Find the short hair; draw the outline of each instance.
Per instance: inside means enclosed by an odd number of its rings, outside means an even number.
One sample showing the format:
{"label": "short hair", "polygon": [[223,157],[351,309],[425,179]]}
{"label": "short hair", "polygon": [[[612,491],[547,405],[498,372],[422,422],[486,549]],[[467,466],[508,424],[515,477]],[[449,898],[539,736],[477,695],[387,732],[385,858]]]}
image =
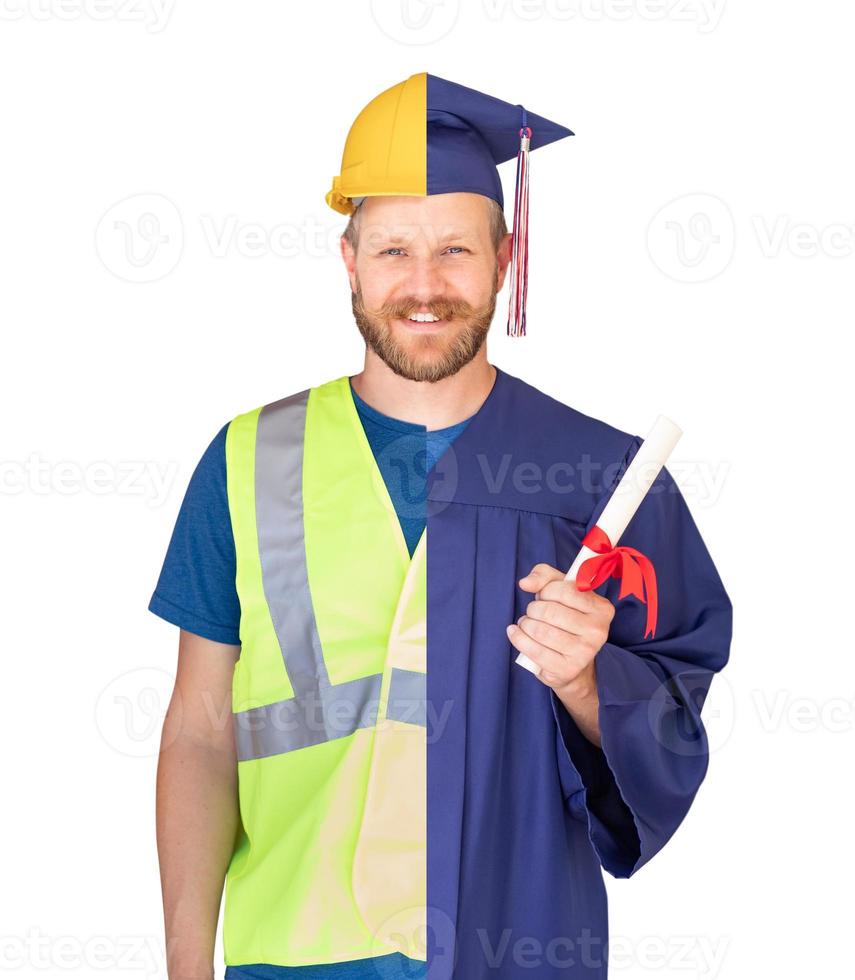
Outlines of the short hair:
{"label": "short hair", "polygon": [[[487,198],[489,206],[490,230],[490,235],[494,250],[497,252],[504,237],[508,234],[508,230],[503,209],[498,202],[491,198]],[[343,233],[344,237],[355,253],[357,248],[360,218],[363,200],[350,216],[348,223]]]}

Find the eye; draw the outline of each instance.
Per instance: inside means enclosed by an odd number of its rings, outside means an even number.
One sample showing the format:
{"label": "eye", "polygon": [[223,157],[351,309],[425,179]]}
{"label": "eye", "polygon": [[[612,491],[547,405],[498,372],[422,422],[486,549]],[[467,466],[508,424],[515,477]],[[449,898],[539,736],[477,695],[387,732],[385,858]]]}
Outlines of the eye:
{"label": "eye", "polygon": [[[403,249],[399,247],[391,247],[380,252],[381,255],[391,255],[394,253],[399,253],[403,254]],[[455,254],[462,252],[467,252],[470,250],[462,246],[450,246],[447,251],[449,250],[454,251]]]}

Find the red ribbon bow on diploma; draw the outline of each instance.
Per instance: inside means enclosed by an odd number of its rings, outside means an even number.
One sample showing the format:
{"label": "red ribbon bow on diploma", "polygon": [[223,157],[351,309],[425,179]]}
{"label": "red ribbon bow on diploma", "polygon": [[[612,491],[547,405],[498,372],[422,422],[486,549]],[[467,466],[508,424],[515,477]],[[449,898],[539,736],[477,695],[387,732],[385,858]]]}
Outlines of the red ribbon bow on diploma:
{"label": "red ribbon bow on diploma", "polygon": [[657,616],[657,591],[655,570],[651,561],[639,551],[630,547],[612,545],[608,536],[598,525],[594,525],[583,538],[582,545],[598,553],[583,562],[576,575],[576,586],[581,591],[592,590],[610,577],[619,579],[622,584],[618,598],[622,599],[631,594],[647,605],[647,620],[644,638],[654,635]]}

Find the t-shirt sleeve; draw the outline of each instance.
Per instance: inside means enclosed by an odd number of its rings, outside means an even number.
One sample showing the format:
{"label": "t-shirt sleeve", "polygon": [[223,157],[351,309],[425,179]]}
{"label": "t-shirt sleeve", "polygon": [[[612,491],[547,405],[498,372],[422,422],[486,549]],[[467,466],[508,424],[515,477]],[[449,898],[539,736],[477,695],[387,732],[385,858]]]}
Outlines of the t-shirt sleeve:
{"label": "t-shirt sleeve", "polygon": [[227,495],[225,443],[229,423],[225,423],[201,457],[192,475],[179,511],[156,587],[148,605],[150,611],[167,621],[197,635],[226,644],[239,645],[240,605],[236,589],[236,556]]}

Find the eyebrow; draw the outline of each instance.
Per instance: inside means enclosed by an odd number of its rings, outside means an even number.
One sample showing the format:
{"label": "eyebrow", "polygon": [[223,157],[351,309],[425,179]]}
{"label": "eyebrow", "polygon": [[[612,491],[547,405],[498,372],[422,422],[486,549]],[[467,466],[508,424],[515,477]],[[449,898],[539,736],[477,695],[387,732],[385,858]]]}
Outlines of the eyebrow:
{"label": "eyebrow", "polygon": [[[474,236],[467,232],[461,231],[455,231],[436,239],[437,243],[447,243],[453,241],[474,241]],[[391,234],[387,236],[376,236],[375,241],[397,245],[398,244],[407,244],[412,242],[414,236],[410,235],[405,235]]]}

